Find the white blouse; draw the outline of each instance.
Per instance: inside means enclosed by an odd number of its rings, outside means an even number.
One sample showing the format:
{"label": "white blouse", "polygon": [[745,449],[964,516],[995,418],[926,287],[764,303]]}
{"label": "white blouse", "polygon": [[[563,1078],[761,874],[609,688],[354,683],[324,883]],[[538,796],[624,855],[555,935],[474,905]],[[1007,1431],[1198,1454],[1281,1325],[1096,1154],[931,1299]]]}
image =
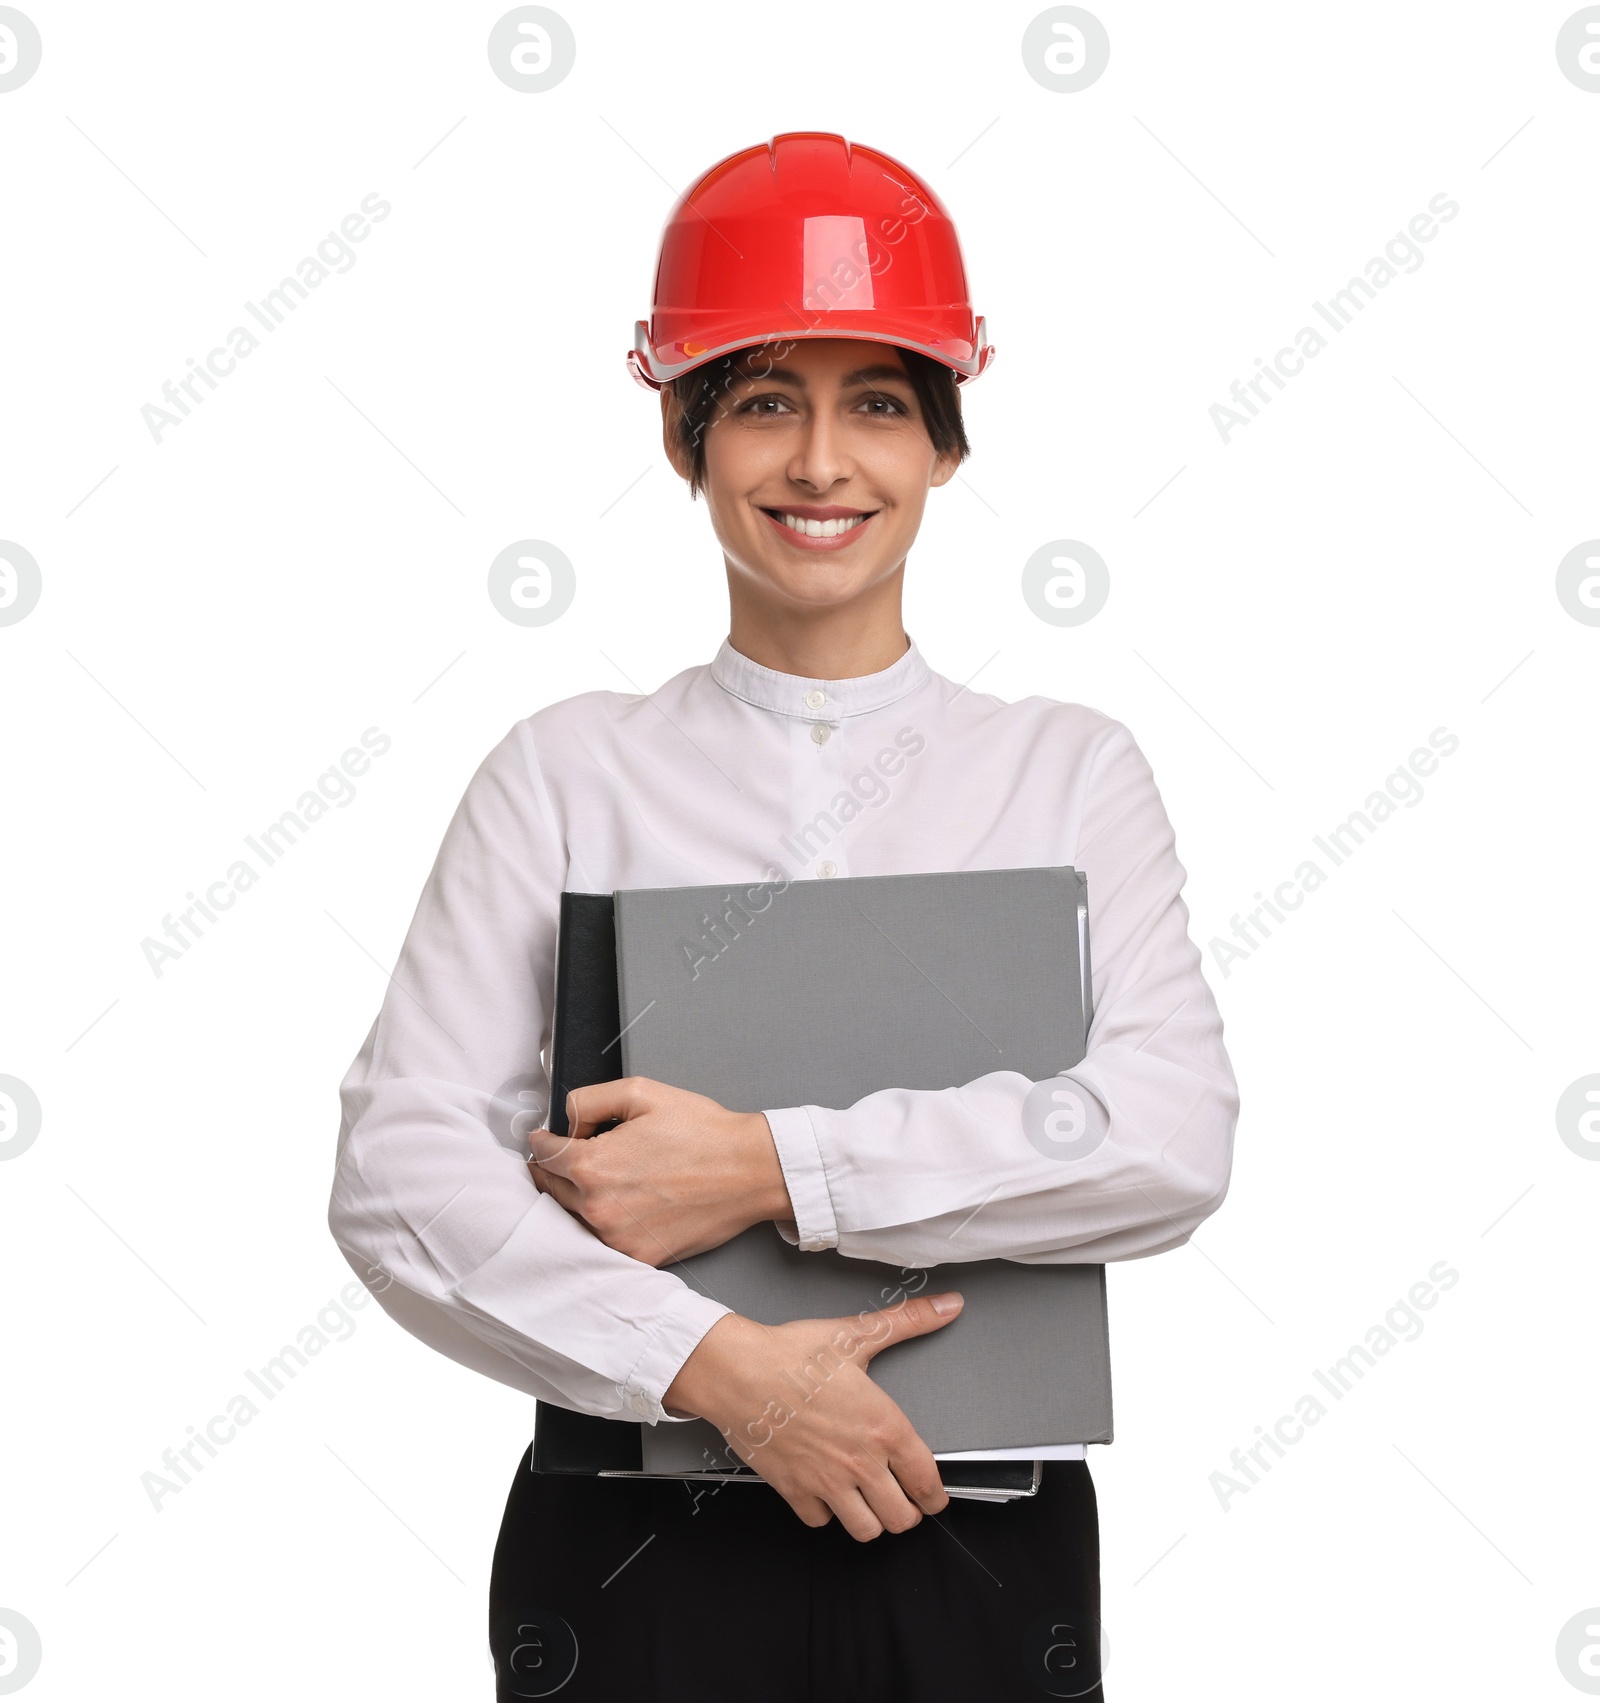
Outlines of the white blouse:
{"label": "white blouse", "polygon": [[[1069,1164],[1023,1134],[1027,1078],[999,1070],[952,1090],[880,1090],[844,1110],[807,1106],[767,1110],[796,1218],[778,1230],[798,1246],[915,1267],[958,1258],[1100,1263],[1177,1248],[1227,1194],[1238,1099],[1219,1014],[1189,932],[1174,836],[1148,764],[1125,725],[1091,708],[1033,696],[1011,705],[932,673],[915,643],[887,670],[842,681],[801,678],[758,665],[724,641],[711,663],[682,671],[649,696],[595,691],[552,704],[516,723],[477,768],[446,831],[379,1013],[345,1079],[329,1225],[347,1259],[398,1323],[447,1356],[536,1397],[588,1413],[673,1423],[660,1404],[679,1367],[725,1308],[672,1275],[610,1248],[530,1180],[526,1132],[545,1121],[559,897],[562,891],[1071,864],[1088,873],[1094,1013],[1086,1058],[1071,1071],[1090,1128]],[[1065,1447],[1004,1451],[1029,1456],[1082,1454]]]}

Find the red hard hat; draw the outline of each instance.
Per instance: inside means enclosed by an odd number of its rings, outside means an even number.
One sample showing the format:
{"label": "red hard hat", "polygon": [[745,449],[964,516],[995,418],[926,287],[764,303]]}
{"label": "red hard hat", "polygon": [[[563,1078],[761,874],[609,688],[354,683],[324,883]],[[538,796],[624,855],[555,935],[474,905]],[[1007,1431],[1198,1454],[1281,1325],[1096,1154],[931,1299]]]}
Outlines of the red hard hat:
{"label": "red hard hat", "polygon": [[774,339],[843,337],[877,341],[918,351],[954,369],[959,383],[978,375],[993,357],[982,318],[973,316],[956,229],[940,199],[924,181],[885,154],[828,133],[787,133],[734,154],[710,169],[679,199],[663,231],[650,321],[639,321],[629,363],[636,380],[652,389],[733,350]]}

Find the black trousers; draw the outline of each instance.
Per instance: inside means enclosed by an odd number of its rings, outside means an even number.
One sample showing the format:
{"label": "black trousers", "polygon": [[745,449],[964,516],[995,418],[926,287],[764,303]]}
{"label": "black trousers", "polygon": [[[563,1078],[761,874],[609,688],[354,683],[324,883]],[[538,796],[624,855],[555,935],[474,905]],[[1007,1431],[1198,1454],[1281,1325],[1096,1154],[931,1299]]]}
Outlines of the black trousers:
{"label": "black trousers", "polygon": [[956,1499],[909,1531],[859,1543],[837,1522],[808,1528],[770,1486],[535,1474],[529,1451],[512,1486],[494,1556],[490,1596],[490,1634],[499,1700],[556,1697],[567,1703],[999,1703],[1059,1696],[1101,1703],[1098,1521],[1094,1488],[1085,1462],[1046,1461],[1038,1494],[999,1505]]}

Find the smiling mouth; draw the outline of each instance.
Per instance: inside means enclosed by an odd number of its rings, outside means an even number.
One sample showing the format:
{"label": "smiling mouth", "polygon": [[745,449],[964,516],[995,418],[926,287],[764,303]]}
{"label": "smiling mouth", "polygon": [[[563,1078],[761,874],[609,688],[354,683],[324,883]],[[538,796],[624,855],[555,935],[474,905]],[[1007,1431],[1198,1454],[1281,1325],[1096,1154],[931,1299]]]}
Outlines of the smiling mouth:
{"label": "smiling mouth", "polygon": [[814,540],[843,540],[858,531],[876,512],[834,514],[822,519],[796,512],[767,508],[761,511],[772,521],[799,539]]}

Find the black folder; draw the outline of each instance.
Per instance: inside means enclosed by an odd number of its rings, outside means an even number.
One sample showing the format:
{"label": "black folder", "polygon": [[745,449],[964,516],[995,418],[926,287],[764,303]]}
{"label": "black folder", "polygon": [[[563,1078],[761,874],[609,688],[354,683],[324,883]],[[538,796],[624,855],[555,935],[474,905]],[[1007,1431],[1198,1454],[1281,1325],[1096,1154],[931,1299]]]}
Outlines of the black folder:
{"label": "black folder", "polygon": [[[622,1052],[623,1019],[620,1008],[615,901],[612,895],[567,892],[561,898],[551,1066],[552,1102],[547,1125],[558,1133],[568,1133],[565,1102],[567,1091],[626,1075]],[[542,1472],[630,1476],[643,1473],[642,1426],[639,1422],[580,1414],[543,1401],[537,1409],[532,1468]],[[1038,1467],[1032,1459],[940,1460],[942,1480],[953,1493],[1027,1494],[1038,1487]],[[725,1448],[715,1454],[705,1450],[705,1478],[760,1478]],[[671,1476],[695,1476],[680,1466]]]}

